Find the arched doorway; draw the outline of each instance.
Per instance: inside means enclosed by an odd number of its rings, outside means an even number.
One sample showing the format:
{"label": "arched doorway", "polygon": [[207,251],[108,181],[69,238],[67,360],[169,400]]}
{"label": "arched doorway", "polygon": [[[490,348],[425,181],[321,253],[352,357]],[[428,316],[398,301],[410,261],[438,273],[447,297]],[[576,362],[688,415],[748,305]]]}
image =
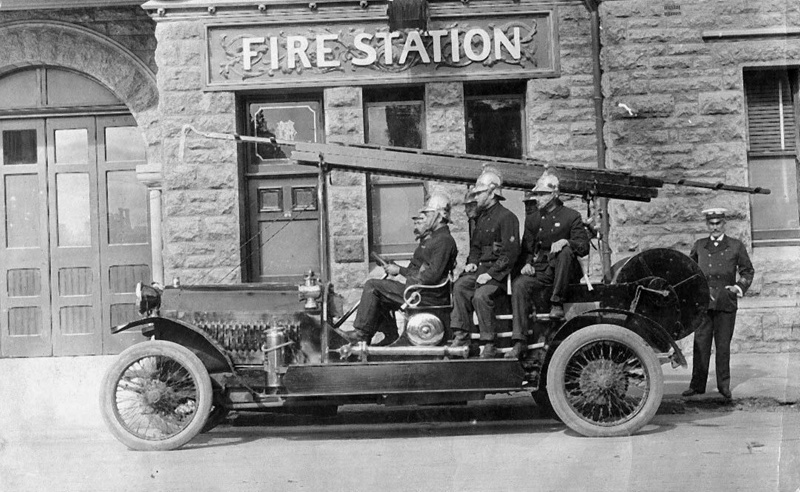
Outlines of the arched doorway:
{"label": "arched doorway", "polygon": [[5,225],[0,231],[0,327],[0,356],[86,355],[118,352],[142,337],[136,334],[110,336],[109,327],[135,317],[134,288],[137,281],[150,282],[150,239],[147,188],[136,179],[135,166],[146,162],[144,140],[129,110],[105,87],[81,73],[50,67],[38,67],[9,74],[0,79],[0,205]]}

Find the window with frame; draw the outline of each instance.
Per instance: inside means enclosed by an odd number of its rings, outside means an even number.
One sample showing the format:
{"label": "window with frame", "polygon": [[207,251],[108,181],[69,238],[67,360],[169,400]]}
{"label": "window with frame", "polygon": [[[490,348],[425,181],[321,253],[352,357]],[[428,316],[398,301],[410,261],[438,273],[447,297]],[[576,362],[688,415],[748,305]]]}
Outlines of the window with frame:
{"label": "window with frame", "polygon": [[[519,159],[525,154],[525,129],[524,125],[525,91],[525,82],[498,82],[485,84],[468,84],[464,86],[465,104],[466,150],[470,154]],[[503,193],[506,198],[503,205],[520,217],[525,217],[525,207],[522,201],[523,191],[505,189]],[[525,220],[519,220],[522,225]]]}
{"label": "window with frame", "polygon": [[468,154],[476,154],[496,157],[521,158],[524,153],[524,83],[493,83],[484,84],[465,85],[466,149]]}
{"label": "window with frame", "polygon": [[[376,175],[370,175],[368,181],[369,236],[370,250],[388,258],[399,259],[410,259],[416,246],[411,217],[424,205],[425,193],[424,183],[419,180]],[[409,88],[385,90],[378,89],[364,90],[366,135],[368,144],[424,149],[425,135],[424,87],[409,87]]]}
{"label": "window with frame", "polygon": [[[248,146],[244,168],[244,214],[246,221],[242,242],[246,257],[247,269],[243,273],[246,281],[259,282],[298,282],[308,270],[320,272],[319,209],[317,187],[317,172],[315,168],[299,165],[290,160],[293,145],[260,143]],[[256,96],[244,100],[242,110],[247,119],[244,124],[249,135],[285,141],[322,142],[324,137],[321,94],[293,94],[289,96],[270,97]]]}
{"label": "window with frame", "polygon": [[800,175],[797,158],[798,69],[770,69],[748,70],[744,72],[744,84],[746,100],[748,145],[748,167],[750,186],[765,187],[771,190],[771,195],[752,195],[751,200],[752,229],[754,246],[800,244],[800,205],[798,201],[798,182]]}

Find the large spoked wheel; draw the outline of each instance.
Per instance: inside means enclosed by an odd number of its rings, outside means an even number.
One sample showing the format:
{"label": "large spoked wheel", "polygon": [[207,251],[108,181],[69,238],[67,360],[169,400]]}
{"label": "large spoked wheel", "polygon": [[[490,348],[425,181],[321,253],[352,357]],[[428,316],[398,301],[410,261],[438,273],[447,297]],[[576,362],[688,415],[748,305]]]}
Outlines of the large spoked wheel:
{"label": "large spoked wheel", "polygon": [[199,433],[207,421],[212,403],[212,388],[208,372],[198,357],[189,350],[172,342],[162,341],[149,341],[129,348],[123,352],[105,374],[101,389],[101,410],[105,421],[114,436],[130,449],[151,451],[176,449],[188,442]]}
{"label": "large spoked wheel", "polygon": [[613,325],[599,324],[581,329],[568,337],[557,348],[550,363],[547,376],[547,390],[554,410],[568,427],[584,436],[595,437],[623,436],[633,434],[649,422],[655,414],[663,398],[663,375],[655,352],[636,334],[624,328]]}

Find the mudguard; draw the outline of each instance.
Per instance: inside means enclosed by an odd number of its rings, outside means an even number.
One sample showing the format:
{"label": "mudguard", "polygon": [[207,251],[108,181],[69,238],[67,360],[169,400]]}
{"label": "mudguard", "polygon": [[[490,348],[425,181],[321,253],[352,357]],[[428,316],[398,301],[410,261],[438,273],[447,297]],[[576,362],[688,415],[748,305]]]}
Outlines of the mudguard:
{"label": "mudguard", "polygon": [[233,362],[224,349],[214,340],[200,328],[184,322],[155,316],[144,318],[128,323],[113,327],[110,331],[114,334],[141,326],[143,335],[147,337],[153,337],[158,340],[170,341],[185,347],[197,355],[210,373],[230,372],[235,373]]}
{"label": "mudguard", "polygon": [[547,372],[549,368],[549,363],[559,343],[575,332],[585,327],[596,324],[614,324],[633,331],[643,338],[648,345],[658,352],[668,352],[671,347],[673,350],[672,361],[688,368],[688,364],[682,352],[671,335],[659,324],[650,318],[643,315],[620,309],[608,308],[601,308],[584,312],[566,322],[559,328],[550,344],[539,378],[539,388],[542,389],[546,387]]}
{"label": "mudguard", "polygon": [[582,313],[568,321],[559,328],[553,340],[555,343],[563,340],[579,329],[596,324],[614,324],[628,329],[636,333],[641,337],[655,350],[659,352],[669,352],[670,348],[674,351],[674,359],[681,365],[686,367],[687,363],[680,349],[673,338],[666,329],[652,319],[643,315],[626,310],[610,308],[601,308]]}

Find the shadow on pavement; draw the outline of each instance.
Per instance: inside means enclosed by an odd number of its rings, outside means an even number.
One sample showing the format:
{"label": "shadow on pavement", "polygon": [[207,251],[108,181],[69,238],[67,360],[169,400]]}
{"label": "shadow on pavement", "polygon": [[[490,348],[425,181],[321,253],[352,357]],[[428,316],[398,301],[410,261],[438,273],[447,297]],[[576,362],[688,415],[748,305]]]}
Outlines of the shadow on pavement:
{"label": "shadow on pavement", "polygon": [[235,416],[230,423],[194,439],[187,447],[215,447],[237,445],[269,437],[280,437],[293,440],[350,440],[396,438],[422,438],[436,436],[543,433],[555,432],[566,428],[562,423],[544,417],[534,403],[527,404],[480,406],[458,405],[450,406],[389,408],[372,405],[360,407],[354,406],[344,407],[335,417],[317,417],[311,415],[243,412]]}

